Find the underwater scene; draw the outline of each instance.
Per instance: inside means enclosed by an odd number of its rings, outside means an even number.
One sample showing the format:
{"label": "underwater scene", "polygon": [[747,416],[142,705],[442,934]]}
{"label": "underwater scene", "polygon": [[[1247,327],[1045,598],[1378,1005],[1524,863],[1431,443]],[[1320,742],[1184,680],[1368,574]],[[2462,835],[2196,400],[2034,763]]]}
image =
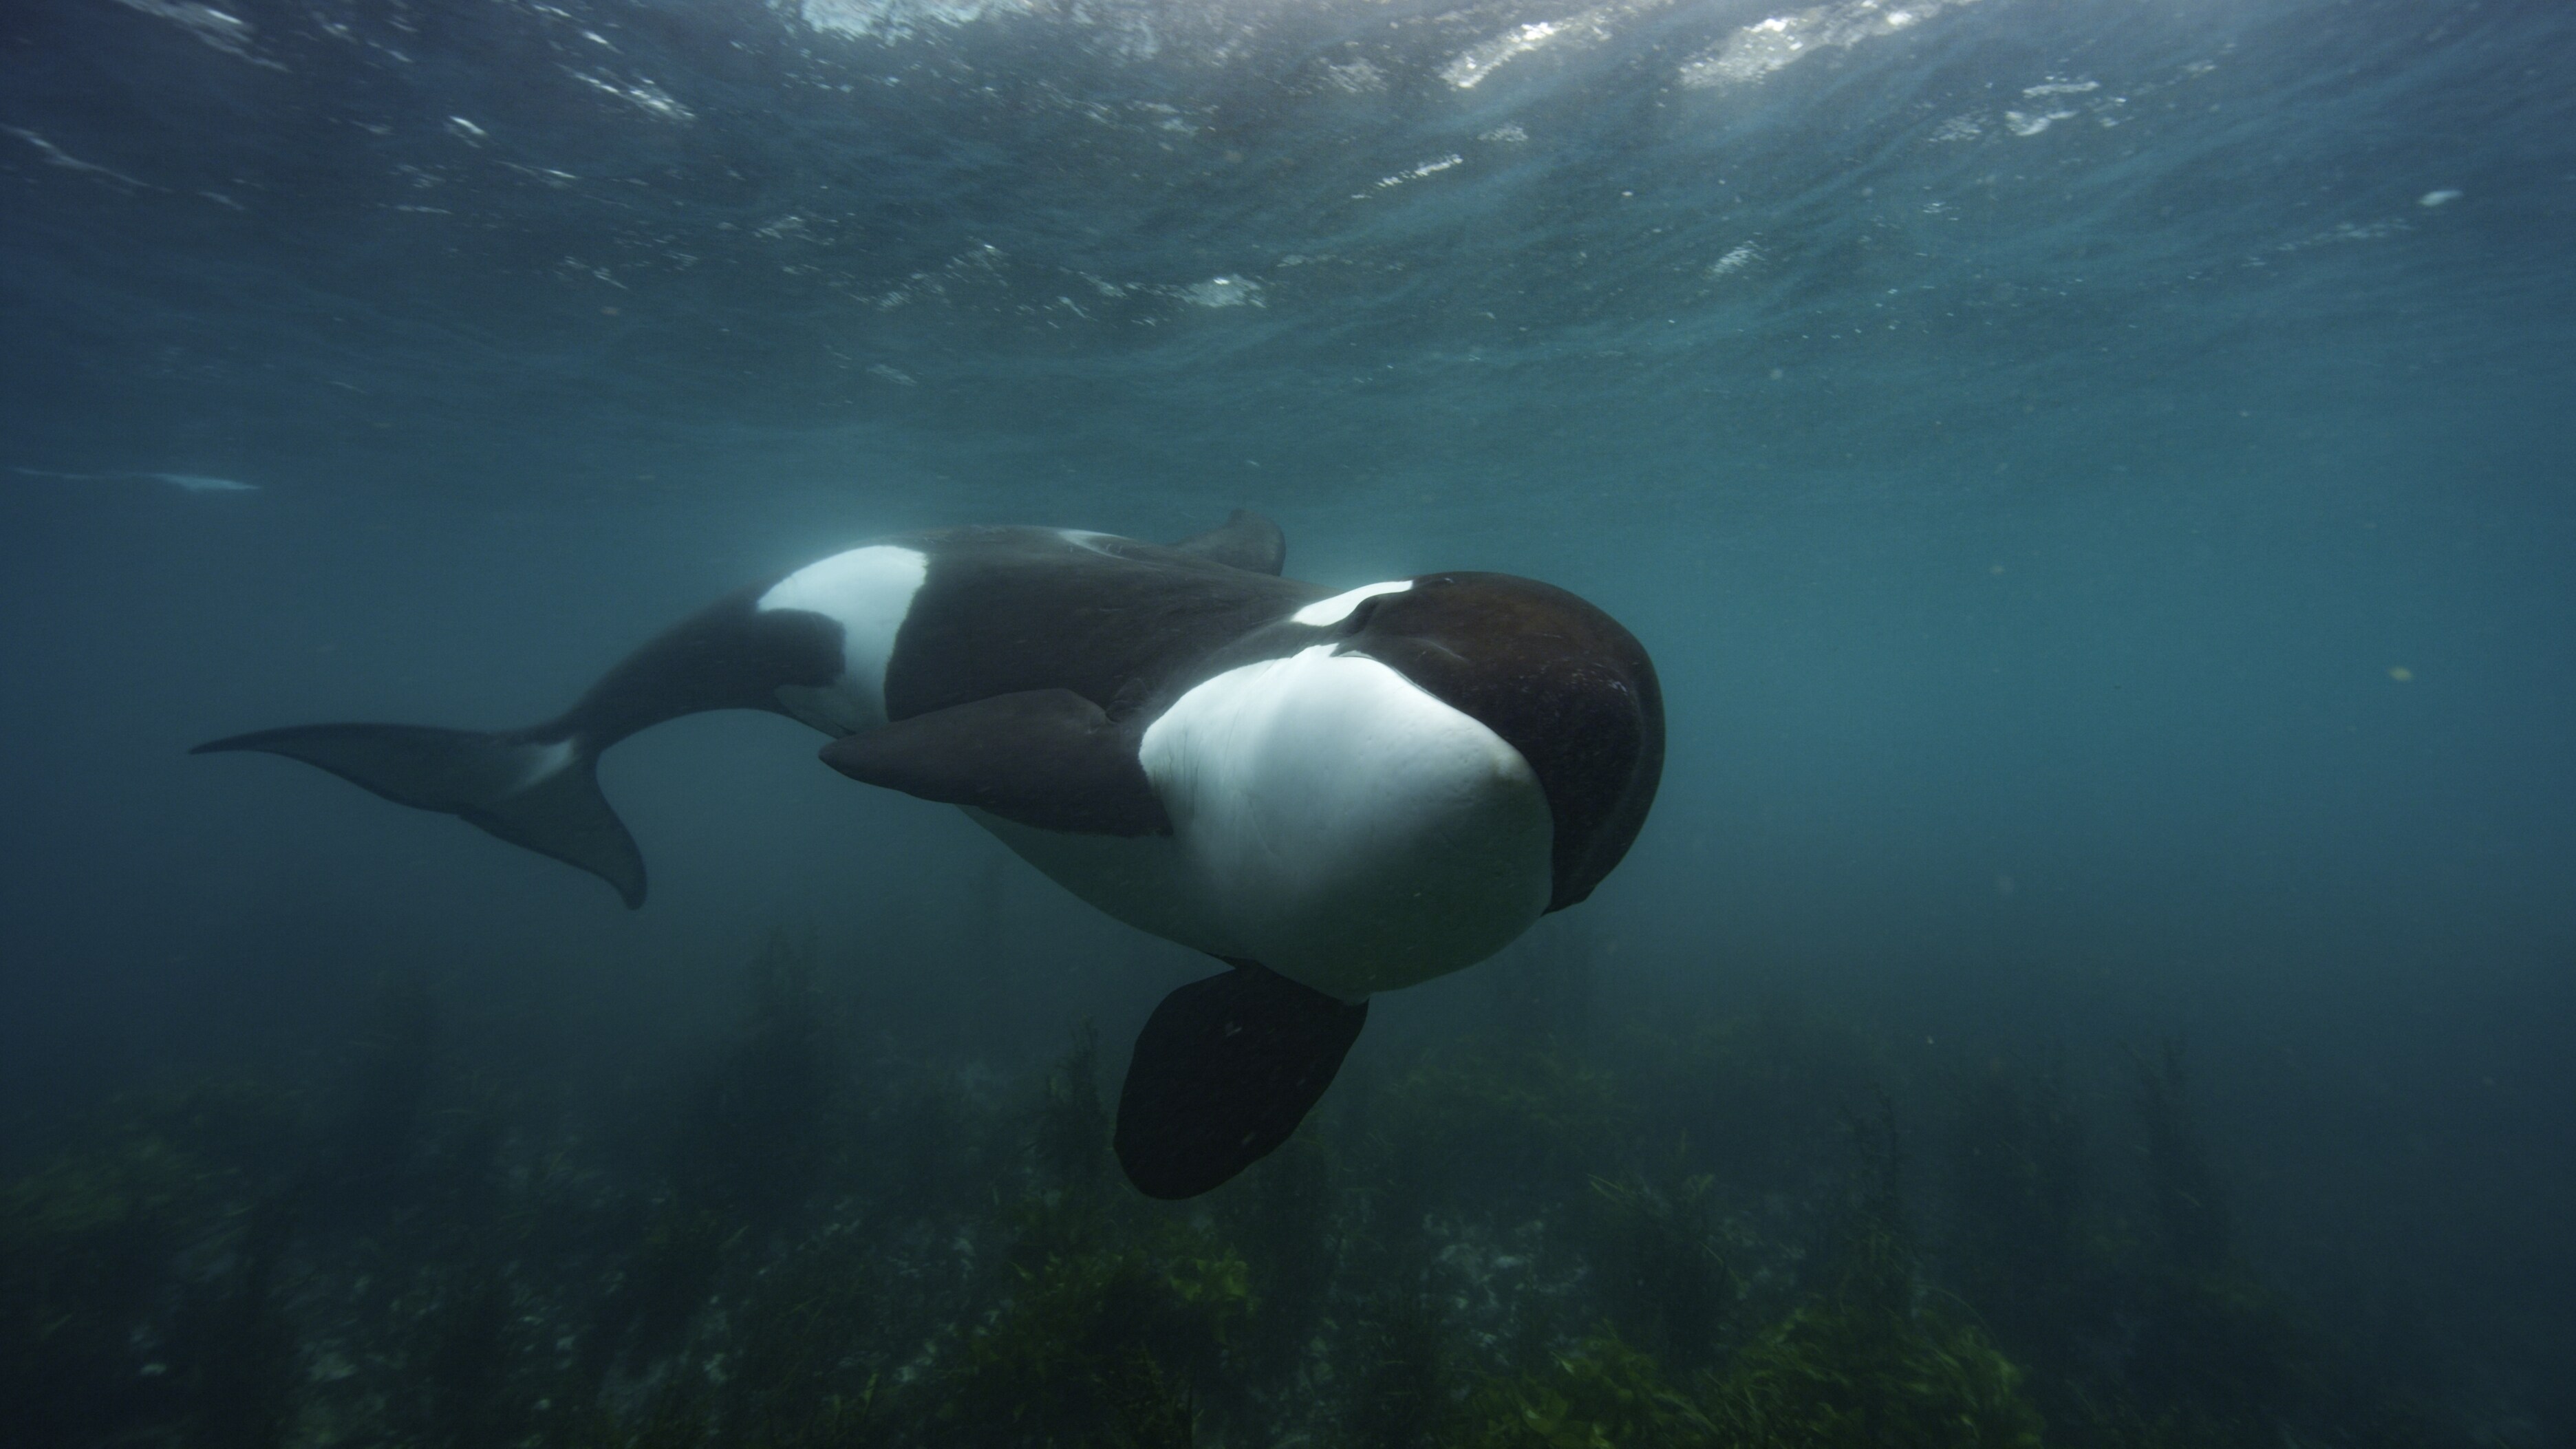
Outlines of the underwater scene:
{"label": "underwater scene", "polygon": [[0,20],[0,1446],[970,1449],[2576,1449],[2576,29],[2576,6],[2503,0],[13,0]]}

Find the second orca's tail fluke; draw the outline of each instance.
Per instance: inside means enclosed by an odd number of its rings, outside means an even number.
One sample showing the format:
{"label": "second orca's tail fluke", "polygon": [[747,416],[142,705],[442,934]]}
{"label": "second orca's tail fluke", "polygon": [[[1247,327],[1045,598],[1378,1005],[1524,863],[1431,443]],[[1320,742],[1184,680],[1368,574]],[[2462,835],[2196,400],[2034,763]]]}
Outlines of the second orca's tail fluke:
{"label": "second orca's tail fluke", "polygon": [[404,725],[328,724],[271,729],[196,745],[191,753],[254,751],[280,755],[316,766],[397,803],[457,815],[491,834],[597,875],[617,889],[628,908],[641,907],[646,897],[646,874],[639,850],[597,785],[594,754],[576,735],[498,734]]}

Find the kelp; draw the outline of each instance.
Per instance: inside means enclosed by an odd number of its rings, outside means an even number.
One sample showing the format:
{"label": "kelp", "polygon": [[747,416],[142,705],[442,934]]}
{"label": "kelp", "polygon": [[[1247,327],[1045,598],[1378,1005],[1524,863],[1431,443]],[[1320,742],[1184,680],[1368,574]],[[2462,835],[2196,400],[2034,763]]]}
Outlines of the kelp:
{"label": "kelp", "polygon": [[1098,1036],[1097,1026],[1086,1020],[1077,1027],[1071,1047],[1045,1072],[1030,1144],[1040,1181],[1056,1190],[1088,1193],[1102,1188],[1114,1168],[1110,1154],[1111,1120],[1099,1091]]}
{"label": "kelp", "polygon": [[871,1442],[883,1428],[889,1401],[881,1391],[888,1366],[868,1348],[885,1341],[891,1299],[862,1227],[834,1227],[798,1245],[761,1270],[742,1292],[721,1385],[710,1390],[713,1414],[730,1441],[772,1449],[823,1449],[827,1446]]}
{"label": "kelp", "polygon": [[439,1005],[426,980],[408,975],[381,980],[360,1029],[347,1045],[324,1098],[327,1104],[296,1186],[300,1209],[308,1221],[372,1229],[412,1191],[417,1158],[423,1144],[426,1107],[433,1085],[442,1026]]}
{"label": "kelp", "polygon": [[1592,1180],[1595,1197],[1592,1263],[1610,1316],[1662,1358],[1683,1368],[1696,1368],[1709,1362],[1740,1287],[1721,1250],[1715,1175],[1686,1172],[1687,1150],[1678,1150],[1663,1174]]}
{"label": "kelp", "polygon": [[1459,1377],[1455,1336],[1437,1301],[1414,1288],[1399,1286],[1381,1290],[1356,1308],[1354,1330],[1346,1337],[1338,1379],[1348,1387],[1332,1424],[1337,1439],[1358,1449],[1419,1449],[1437,1443],[1453,1421],[1454,1389]]}
{"label": "kelp", "polygon": [[1219,1195],[1212,1206],[1217,1223],[1248,1263],[1252,1295],[1261,1308],[1246,1325],[1245,1355],[1256,1372],[1283,1376],[1294,1373],[1324,1321],[1333,1297],[1343,1236],[1335,1212],[1340,1197],[1335,1152],[1312,1121],[1268,1157],[1246,1172],[1236,1189]]}
{"label": "kelp", "polygon": [[[1548,1032],[1526,1002],[1586,990],[1588,942],[1524,962],[1484,1033],[1355,1061],[1336,1097],[1272,1157],[1195,1203],[1153,1204],[1126,1190],[1111,1157],[1099,1034],[1086,1024],[1027,1064],[862,1051],[813,945],[775,936],[750,958],[739,1020],[596,1116],[530,1109],[545,1083],[523,1069],[504,1092],[460,1058],[460,1030],[414,985],[390,985],[304,1093],[218,1086],[110,1105],[0,1187],[0,1392],[33,1442],[615,1446],[1350,1446],[1354,1449],[1913,1449],[2092,1446],[2465,1443],[2414,1378],[2371,1374],[2246,1261],[2178,1051],[2103,1072],[2128,1114],[2096,1110],[2066,1053],[1980,1056],[1932,1092],[1859,1031],[1795,1011]],[[1928,1180],[1912,1164],[1920,1140],[1940,1144]]]}
{"label": "kelp", "polygon": [[678,1108],[665,1151],[672,1191],[691,1209],[715,1213],[737,1223],[768,1231],[803,1203],[833,1154],[821,1127],[838,1098],[843,1057],[832,1004],[821,988],[817,948],[774,931],[745,972],[750,1006],[740,1034],[703,1068]]}
{"label": "kelp", "polygon": [[183,1091],[122,1097],[91,1114],[64,1146],[0,1189],[0,1391],[11,1429],[32,1444],[96,1442],[193,1417],[207,1436],[233,1443],[257,1443],[271,1419],[279,1324],[273,1298],[287,1215],[279,1204],[253,1209],[294,1133],[294,1102],[256,1083],[220,1080]]}
{"label": "kelp", "polygon": [[173,1327],[172,1360],[191,1402],[188,1440],[205,1449],[271,1449],[285,1440],[300,1383],[296,1326],[287,1312],[279,1279],[294,1227],[291,1207],[279,1196],[254,1203],[227,1236],[224,1268],[187,1287]]}
{"label": "kelp", "polygon": [[1034,1201],[1023,1206],[1024,1233],[1010,1260],[1007,1295],[990,1320],[967,1333],[933,1389],[935,1426],[972,1443],[995,1445],[1111,1445],[1158,1449],[1192,1443],[1198,1397],[1229,1371],[1229,1357],[1253,1306],[1248,1267],[1227,1246],[1189,1223],[1168,1223],[1129,1239],[1077,1208],[1087,1222],[1055,1221],[1057,1203]]}
{"label": "kelp", "polygon": [[1564,1200],[1584,1192],[1605,1145],[1620,1141],[1634,1111],[1606,1073],[1561,1046],[1488,1039],[1460,1042],[1435,1051],[1380,1094],[1373,1127],[1378,1149],[1398,1173],[1416,1173],[1426,1191],[1471,1195],[1478,1201],[1520,1210],[1540,1201]]}
{"label": "kelp", "polygon": [[1541,1372],[1490,1381],[1472,1394],[1452,1442],[1462,1449],[1719,1449],[1718,1427],[1692,1398],[1665,1382],[1663,1366],[1653,1357],[1626,1344],[1613,1333],[1592,1337],[1558,1356]]}
{"label": "kelp", "polygon": [[2028,1354],[2061,1352],[2099,1326],[2089,1309],[2107,1265],[2094,1253],[2085,1218],[2093,1177],[2082,1126],[2062,1059],[2053,1053],[2027,1071],[1994,1056],[1954,1086],[1956,1109],[1951,1141],[1949,1234],[1960,1290],[1996,1329]]}
{"label": "kelp", "polygon": [[1860,1449],[1899,1444],[1922,1449],[2035,1449],[2041,1442],[2041,1417],[2018,1392],[2023,1373],[1972,1325],[1953,1319],[1924,1288],[1905,1214],[1905,1150],[1895,1108],[1882,1096],[1871,1111],[1848,1114],[1845,1127],[1855,1158],[1832,1254],[1832,1283],[1744,1346],[1706,1389],[1705,1408],[1721,1442],[1762,1449]]}

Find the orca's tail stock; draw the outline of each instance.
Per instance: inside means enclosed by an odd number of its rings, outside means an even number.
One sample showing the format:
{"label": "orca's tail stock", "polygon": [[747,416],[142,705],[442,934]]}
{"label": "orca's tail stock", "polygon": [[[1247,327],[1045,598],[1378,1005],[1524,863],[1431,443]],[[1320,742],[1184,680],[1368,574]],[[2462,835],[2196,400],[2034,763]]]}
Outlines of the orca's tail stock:
{"label": "orca's tail stock", "polygon": [[456,815],[493,835],[588,871],[614,886],[630,909],[643,905],[647,887],[644,863],[632,837],[600,790],[595,773],[596,753],[579,734],[554,730],[489,733],[405,725],[323,724],[272,729],[223,738],[193,747],[192,754],[255,750],[306,762],[399,804]]}
{"label": "orca's tail stock", "polygon": [[496,733],[386,724],[322,724],[273,729],[223,738],[195,747],[194,754],[255,750],[306,762],[399,804],[456,815],[494,836],[590,872],[614,886],[630,909],[643,905],[647,874],[638,848],[597,785],[595,761],[609,746],[659,722],[715,708],[775,708],[777,686],[826,684],[842,669],[839,625],[821,616],[797,610],[761,612],[756,588],[727,595],[645,643],[602,675],[567,712],[542,725]]}

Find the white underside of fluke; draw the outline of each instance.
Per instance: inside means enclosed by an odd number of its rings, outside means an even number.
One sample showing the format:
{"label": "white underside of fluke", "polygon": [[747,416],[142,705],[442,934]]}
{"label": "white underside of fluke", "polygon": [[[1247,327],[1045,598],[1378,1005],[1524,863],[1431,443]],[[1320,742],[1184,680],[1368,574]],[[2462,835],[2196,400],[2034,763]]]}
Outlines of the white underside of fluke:
{"label": "white underside of fluke", "polygon": [[1193,687],[1146,730],[1139,756],[1175,828],[1169,837],[1120,838],[1047,832],[969,811],[1005,843],[1083,899],[1129,924],[1213,955],[1257,961],[1291,979],[1347,1001],[1417,983],[1483,960],[1525,931],[1550,900],[1551,818],[1542,790],[1524,757],[1483,724],[1437,699],[1382,662],[1319,645],[1294,655],[1241,666]]}
{"label": "white underside of fluke", "polygon": [[837,622],[843,630],[844,672],[830,684],[819,687],[787,686],[776,691],[782,709],[800,721],[835,737],[886,724],[885,677],[898,632],[927,573],[928,555],[909,547],[880,544],[853,549],[810,564],[772,586],[756,603],[759,610],[793,609],[820,614]]}

